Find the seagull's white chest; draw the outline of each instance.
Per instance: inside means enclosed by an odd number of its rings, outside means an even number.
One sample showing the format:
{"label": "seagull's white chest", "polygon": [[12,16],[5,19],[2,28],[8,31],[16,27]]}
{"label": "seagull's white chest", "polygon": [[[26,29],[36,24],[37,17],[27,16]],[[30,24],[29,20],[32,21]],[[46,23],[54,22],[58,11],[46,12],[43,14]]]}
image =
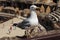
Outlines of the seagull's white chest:
{"label": "seagull's white chest", "polygon": [[38,19],[36,13],[37,12],[32,11],[31,14],[30,18],[28,18],[28,22],[29,21],[31,25],[38,25]]}
{"label": "seagull's white chest", "polygon": [[38,25],[38,20],[36,19],[32,19],[29,21],[31,25]]}

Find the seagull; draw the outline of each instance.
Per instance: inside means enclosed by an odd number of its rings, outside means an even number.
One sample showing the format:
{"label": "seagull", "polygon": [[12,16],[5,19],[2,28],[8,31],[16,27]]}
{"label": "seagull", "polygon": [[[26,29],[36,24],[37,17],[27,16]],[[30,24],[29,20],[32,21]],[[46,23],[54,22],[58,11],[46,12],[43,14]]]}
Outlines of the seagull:
{"label": "seagull", "polygon": [[34,6],[36,5],[31,5],[30,8],[30,16],[26,19],[22,21],[22,22],[17,24],[17,27],[19,27],[23,29],[25,29],[27,27],[33,26],[37,26],[39,24],[37,15],[35,10],[39,8],[40,7]]}

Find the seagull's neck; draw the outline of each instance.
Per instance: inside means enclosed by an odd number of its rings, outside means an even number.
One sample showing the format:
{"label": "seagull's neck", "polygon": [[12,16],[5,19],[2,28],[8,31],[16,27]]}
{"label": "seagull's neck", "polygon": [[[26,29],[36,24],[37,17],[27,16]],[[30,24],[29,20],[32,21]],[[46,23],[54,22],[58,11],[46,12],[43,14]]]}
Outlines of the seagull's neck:
{"label": "seagull's neck", "polygon": [[37,18],[37,15],[35,11],[33,9],[31,12],[31,16],[29,17],[33,18]]}

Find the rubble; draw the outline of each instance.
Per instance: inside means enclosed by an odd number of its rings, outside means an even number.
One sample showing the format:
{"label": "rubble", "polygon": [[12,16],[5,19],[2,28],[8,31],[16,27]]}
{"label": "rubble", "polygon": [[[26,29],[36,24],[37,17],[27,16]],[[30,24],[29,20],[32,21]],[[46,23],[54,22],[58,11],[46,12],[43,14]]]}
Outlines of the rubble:
{"label": "rubble", "polygon": [[28,38],[32,38],[38,36],[48,35],[47,34],[47,33],[45,29],[42,25],[37,25],[39,26],[33,26],[35,27],[32,26],[26,29],[26,35]]}
{"label": "rubble", "polygon": [[57,4],[59,5],[56,6],[60,7],[60,0],[59,0]]}
{"label": "rubble", "polygon": [[24,17],[28,17],[30,14],[30,9],[24,9],[23,11],[23,15]]}
{"label": "rubble", "polygon": [[0,6],[0,12],[3,10],[4,6]]}
{"label": "rubble", "polygon": [[45,9],[43,5],[42,5],[40,9],[40,12],[43,13],[45,12]]}
{"label": "rubble", "polygon": [[50,7],[48,6],[46,10],[46,12],[48,15],[51,11]]}

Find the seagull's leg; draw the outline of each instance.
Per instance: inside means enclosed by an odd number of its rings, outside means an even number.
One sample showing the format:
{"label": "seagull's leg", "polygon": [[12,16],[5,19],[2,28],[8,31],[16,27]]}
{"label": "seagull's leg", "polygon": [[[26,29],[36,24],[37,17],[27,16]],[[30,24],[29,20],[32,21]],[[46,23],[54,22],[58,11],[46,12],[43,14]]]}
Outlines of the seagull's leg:
{"label": "seagull's leg", "polygon": [[42,35],[44,34],[45,36],[47,33],[47,32],[45,28],[40,24],[38,26],[40,30]]}

